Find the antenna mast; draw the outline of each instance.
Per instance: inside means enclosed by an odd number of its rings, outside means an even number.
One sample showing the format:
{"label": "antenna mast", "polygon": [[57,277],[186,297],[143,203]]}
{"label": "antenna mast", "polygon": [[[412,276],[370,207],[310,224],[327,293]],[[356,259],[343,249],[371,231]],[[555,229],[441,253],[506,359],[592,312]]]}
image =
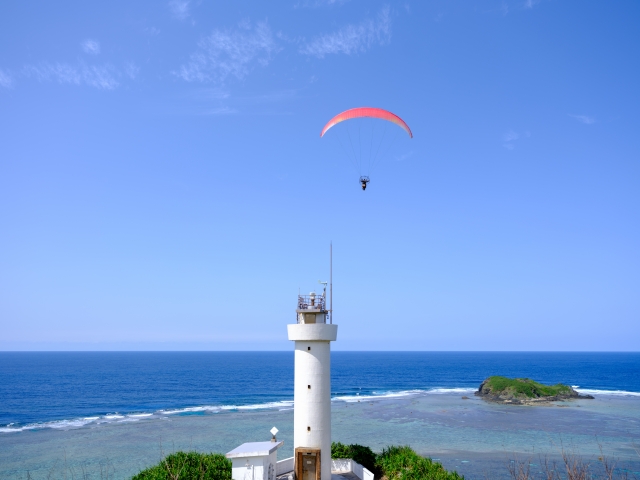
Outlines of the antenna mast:
{"label": "antenna mast", "polygon": [[329,308],[330,312],[330,322],[332,325],[333,321],[333,312],[332,303],[333,299],[332,288],[332,242],[330,242],[330,304]]}

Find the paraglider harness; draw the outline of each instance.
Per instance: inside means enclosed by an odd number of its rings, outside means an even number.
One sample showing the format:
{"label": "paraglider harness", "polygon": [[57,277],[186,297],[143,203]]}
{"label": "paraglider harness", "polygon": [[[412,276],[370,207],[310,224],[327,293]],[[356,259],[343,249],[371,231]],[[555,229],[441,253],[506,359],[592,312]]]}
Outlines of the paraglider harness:
{"label": "paraglider harness", "polygon": [[369,182],[370,181],[368,176],[361,176],[360,179],[361,184],[363,192],[365,190],[366,190],[367,185]]}

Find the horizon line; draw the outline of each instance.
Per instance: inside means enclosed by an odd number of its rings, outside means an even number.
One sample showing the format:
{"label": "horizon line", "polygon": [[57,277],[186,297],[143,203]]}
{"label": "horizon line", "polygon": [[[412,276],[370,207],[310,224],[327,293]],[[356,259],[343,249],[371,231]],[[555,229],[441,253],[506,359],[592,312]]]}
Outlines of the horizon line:
{"label": "horizon line", "polygon": [[[332,350],[332,353],[640,353],[640,350]],[[5,353],[292,353],[294,350],[184,350],[86,350],[81,349],[77,350],[0,350],[0,354]]]}

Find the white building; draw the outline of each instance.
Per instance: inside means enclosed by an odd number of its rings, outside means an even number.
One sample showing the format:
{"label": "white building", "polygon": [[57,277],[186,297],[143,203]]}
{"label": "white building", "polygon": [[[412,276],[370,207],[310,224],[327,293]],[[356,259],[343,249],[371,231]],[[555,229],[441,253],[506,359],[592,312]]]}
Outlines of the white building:
{"label": "white building", "polygon": [[255,442],[245,443],[227,453],[226,457],[232,460],[232,480],[276,480],[277,449],[281,447],[284,442],[266,441],[268,442]]}
{"label": "white building", "polygon": [[298,296],[297,323],[288,325],[288,338],[295,343],[294,418],[294,472],[297,480],[331,480],[331,393],[330,370],[330,342],[337,339],[337,325],[327,324],[326,297],[312,293],[307,296]]}

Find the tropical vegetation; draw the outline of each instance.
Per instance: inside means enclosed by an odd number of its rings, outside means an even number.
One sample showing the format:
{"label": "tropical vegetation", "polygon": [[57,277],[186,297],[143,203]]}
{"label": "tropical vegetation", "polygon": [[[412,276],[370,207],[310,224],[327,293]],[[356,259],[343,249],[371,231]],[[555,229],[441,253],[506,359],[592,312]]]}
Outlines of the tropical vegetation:
{"label": "tropical vegetation", "polygon": [[562,395],[569,395],[573,392],[572,388],[564,384],[548,385],[542,384],[527,378],[519,378],[511,379],[501,376],[491,376],[483,382],[483,387],[488,387],[489,391],[492,395],[499,395],[510,394],[517,397],[522,396],[529,398],[551,397]]}

